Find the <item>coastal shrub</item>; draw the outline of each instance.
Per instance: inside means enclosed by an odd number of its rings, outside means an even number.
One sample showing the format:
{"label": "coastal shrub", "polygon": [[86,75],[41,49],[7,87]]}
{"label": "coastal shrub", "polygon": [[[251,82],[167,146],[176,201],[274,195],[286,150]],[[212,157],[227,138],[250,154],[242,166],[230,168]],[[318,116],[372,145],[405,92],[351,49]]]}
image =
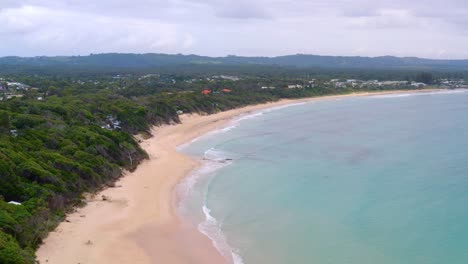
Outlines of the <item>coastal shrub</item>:
{"label": "coastal shrub", "polygon": [[10,132],[10,119],[9,114],[5,111],[0,111],[0,135],[3,134],[9,134]]}
{"label": "coastal shrub", "polygon": [[29,264],[34,263],[34,256],[30,250],[25,250],[20,247],[12,236],[7,234],[0,231],[0,263],[5,264]]}

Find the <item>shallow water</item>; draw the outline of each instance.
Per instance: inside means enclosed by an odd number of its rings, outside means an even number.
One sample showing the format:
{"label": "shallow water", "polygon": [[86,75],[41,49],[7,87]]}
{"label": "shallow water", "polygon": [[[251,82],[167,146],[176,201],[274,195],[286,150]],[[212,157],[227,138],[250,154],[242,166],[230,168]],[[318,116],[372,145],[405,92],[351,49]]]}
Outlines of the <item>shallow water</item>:
{"label": "shallow water", "polygon": [[413,95],[409,94],[333,99],[266,110],[240,118],[225,128],[199,139],[182,150],[189,154],[208,159],[203,166],[178,187],[183,197],[179,212],[198,226],[200,230],[214,240],[218,249],[228,258],[235,258],[236,263],[259,264],[268,263],[405,264],[468,263],[468,92],[457,91]]}

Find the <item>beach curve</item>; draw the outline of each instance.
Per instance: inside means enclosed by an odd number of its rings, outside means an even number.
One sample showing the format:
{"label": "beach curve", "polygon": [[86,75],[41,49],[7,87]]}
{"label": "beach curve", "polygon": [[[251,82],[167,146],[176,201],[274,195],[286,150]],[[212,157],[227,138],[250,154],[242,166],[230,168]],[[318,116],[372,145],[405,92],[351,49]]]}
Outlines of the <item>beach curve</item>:
{"label": "beach curve", "polygon": [[109,188],[90,198],[86,206],[67,216],[67,220],[59,225],[56,230],[49,235],[36,253],[40,263],[64,264],[71,263],[92,264],[121,263],[228,263],[217,251],[210,240],[196,229],[180,220],[176,212],[175,186],[199,165],[197,161],[177,151],[177,147],[187,143],[211,131],[223,128],[234,118],[240,115],[264,109],[300,102],[356,96],[394,94],[409,91],[387,91],[385,92],[351,94],[292,100],[283,100],[265,104],[249,106],[211,115],[185,115],[181,116],[182,124],[157,127],[153,128],[153,137],[141,142],[142,148],[146,150],[150,158],[142,163],[135,172],[127,172],[116,184],[116,188]]}

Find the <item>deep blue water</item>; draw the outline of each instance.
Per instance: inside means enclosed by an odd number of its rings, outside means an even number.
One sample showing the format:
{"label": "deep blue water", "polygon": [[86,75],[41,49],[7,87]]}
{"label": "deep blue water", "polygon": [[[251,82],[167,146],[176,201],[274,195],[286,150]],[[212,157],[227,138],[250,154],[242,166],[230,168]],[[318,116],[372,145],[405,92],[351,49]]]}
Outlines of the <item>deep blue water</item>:
{"label": "deep blue water", "polygon": [[[179,187],[184,197],[179,210],[217,243],[217,247],[228,258],[234,257],[236,263],[257,264],[269,263],[366,264],[468,264],[468,92],[458,91],[431,94],[379,96],[339,99],[331,99],[278,109],[271,109],[241,118],[227,128],[208,135],[185,147],[183,151],[195,156],[210,159]],[[234,160],[221,162],[225,158]]]}

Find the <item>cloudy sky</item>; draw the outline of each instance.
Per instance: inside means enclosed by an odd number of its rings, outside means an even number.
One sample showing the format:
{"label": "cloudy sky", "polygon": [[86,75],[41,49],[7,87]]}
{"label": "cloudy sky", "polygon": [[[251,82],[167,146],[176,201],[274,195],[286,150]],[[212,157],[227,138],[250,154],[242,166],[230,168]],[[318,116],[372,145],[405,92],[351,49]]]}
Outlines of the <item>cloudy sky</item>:
{"label": "cloudy sky", "polygon": [[251,56],[271,56],[301,53],[325,55],[350,55],[373,56],[386,55],[468,59],[468,0],[262,0],[0,0],[0,56],[13,55],[27,56],[44,55],[72,55],[109,52],[158,53],[177,53],[219,56],[231,54]]}

